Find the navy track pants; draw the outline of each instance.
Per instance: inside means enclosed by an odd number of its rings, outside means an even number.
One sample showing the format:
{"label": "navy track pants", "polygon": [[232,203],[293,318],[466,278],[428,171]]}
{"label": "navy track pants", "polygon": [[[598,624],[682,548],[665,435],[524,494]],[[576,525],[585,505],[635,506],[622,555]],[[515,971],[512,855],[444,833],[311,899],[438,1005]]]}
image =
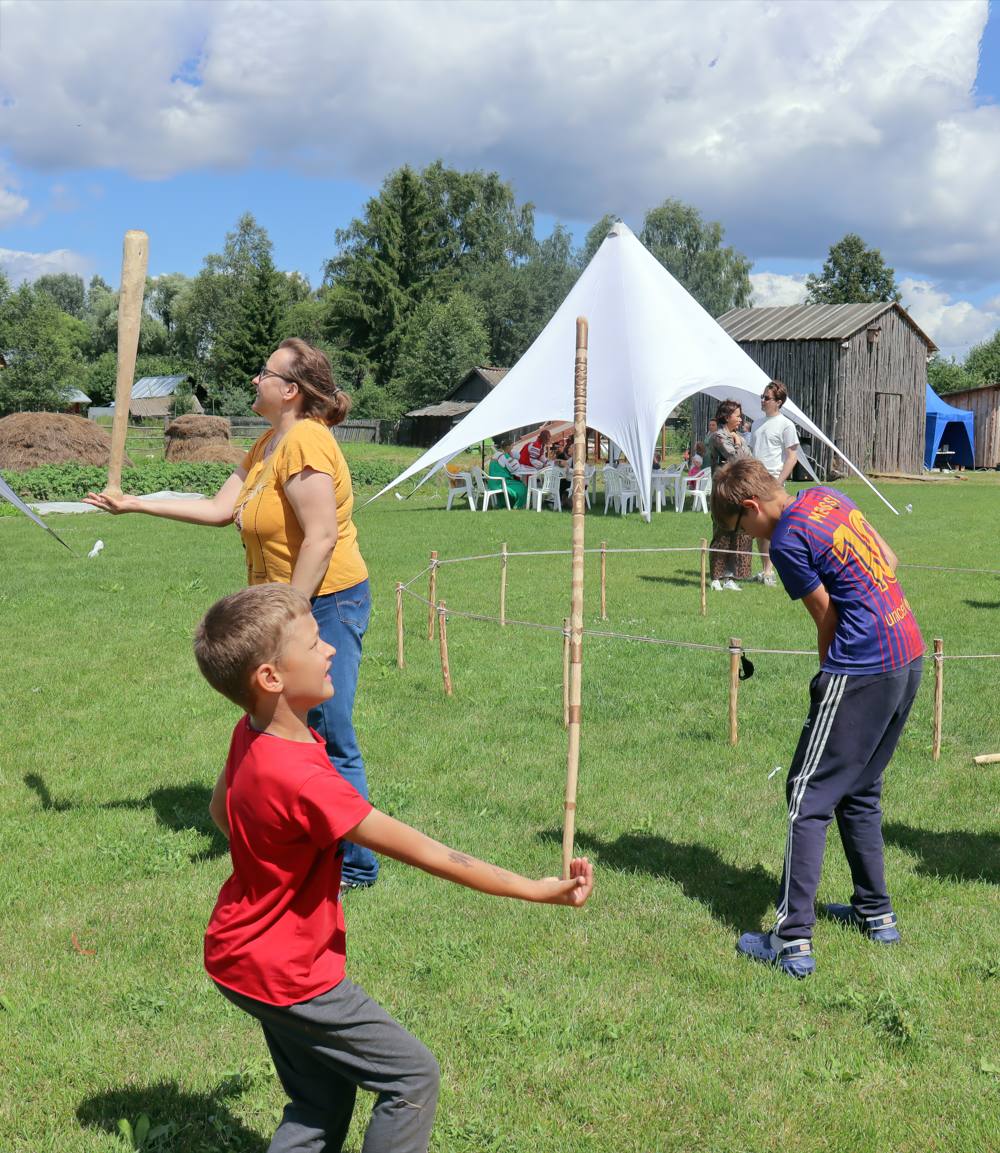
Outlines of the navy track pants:
{"label": "navy track pants", "polygon": [[899,740],[921,680],[921,657],[901,668],[877,675],[857,676],[819,672],[810,683],[810,708],[787,779],[788,821],[784,864],[774,932],[784,939],[810,939],[815,918],[815,900],[820,878],[828,826],[835,815],[854,884],[852,903],[859,914],[868,917],[892,911],[884,876],[881,799],[883,775]]}

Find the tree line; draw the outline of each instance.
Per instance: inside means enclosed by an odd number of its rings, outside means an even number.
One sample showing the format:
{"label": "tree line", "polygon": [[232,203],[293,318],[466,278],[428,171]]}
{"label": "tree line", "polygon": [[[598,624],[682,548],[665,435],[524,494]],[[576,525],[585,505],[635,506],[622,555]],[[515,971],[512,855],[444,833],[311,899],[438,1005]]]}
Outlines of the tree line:
{"label": "tree line", "polygon": [[[462,172],[438,161],[419,171],[406,166],[392,172],[355,220],[335,232],[320,284],[314,287],[301,274],[277,269],[268,232],[248,213],[240,218],[219,252],[207,255],[197,275],[167,274],[147,280],[136,375],[186,374],[207,394],[209,410],[225,415],[245,415],[254,392],[250,381],[273,348],[285,337],[299,335],[325,348],[341,382],[353,395],[355,415],[390,419],[443,397],[474,364],[512,365],[541,331],[618,218],[609,214],[596,221],[578,248],[561,223],[543,240],[536,239],[533,204],[518,202],[512,185],[495,172]],[[100,405],[114,398],[118,293],[99,276],[49,275],[14,289],[0,272],[0,349],[9,363],[0,373],[0,412],[63,408],[66,388],[79,388]],[[713,316],[751,303],[750,260],[725,242],[722,224],[703,220],[697,209],[670,198],[646,213],[638,238]],[[810,300],[821,301],[899,298],[891,270],[855,236],[833,247],[821,274],[809,278]]]}

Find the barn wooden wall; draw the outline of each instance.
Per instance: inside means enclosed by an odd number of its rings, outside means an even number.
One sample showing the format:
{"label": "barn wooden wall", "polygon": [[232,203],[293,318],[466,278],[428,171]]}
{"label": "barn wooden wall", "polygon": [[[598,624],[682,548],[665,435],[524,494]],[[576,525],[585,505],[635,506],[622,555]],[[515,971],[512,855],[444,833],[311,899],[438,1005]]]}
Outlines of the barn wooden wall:
{"label": "barn wooden wall", "polygon": [[976,467],[995,468],[1000,464],[1000,384],[944,395],[945,402],[974,413],[975,457]]}

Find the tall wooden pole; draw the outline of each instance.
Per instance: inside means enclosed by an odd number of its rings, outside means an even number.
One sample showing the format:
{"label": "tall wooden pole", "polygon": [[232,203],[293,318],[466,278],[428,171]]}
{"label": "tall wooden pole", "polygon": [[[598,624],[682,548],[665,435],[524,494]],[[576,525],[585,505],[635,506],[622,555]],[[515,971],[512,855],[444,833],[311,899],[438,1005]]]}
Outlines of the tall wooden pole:
{"label": "tall wooden pole", "polygon": [[508,547],[506,541],[501,544],[500,602],[500,626],[505,628],[506,620],[506,594],[508,559]]}
{"label": "tall wooden pole", "polygon": [[934,688],[933,721],[933,736],[932,759],[936,761],[940,759],[942,732],[943,706],[943,638],[934,638]]}
{"label": "tall wooden pole", "polygon": [[404,627],[403,604],[403,595],[404,587],[402,583],[397,583],[396,588],[396,618],[397,640],[397,667],[401,669],[404,667]]}
{"label": "tall wooden pole", "polygon": [[563,641],[563,718],[564,728],[568,728],[569,722],[569,690],[571,622],[569,618],[564,618]]}
{"label": "tall wooden pole", "polygon": [[453,691],[448,652],[446,615],[446,603],[442,600],[437,607],[440,656],[445,694],[449,696],[453,695]]}
{"label": "tall wooden pole", "polygon": [[742,643],[740,638],[730,638],[729,642],[730,656],[729,699],[729,726],[730,744],[734,746],[738,745],[738,731],[737,712],[739,681],[740,658]]}
{"label": "tall wooden pole", "polygon": [[706,592],[707,580],[707,569],[708,541],[702,537],[700,551],[700,603],[701,615],[705,616],[707,612]]}
{"label": "tall wooden pole", "polygon": [[571,587],[568,751],[562,853],[563,879],[569,878],[574,845],[577,786],[579,763],[582,687],[583,598],[584,584],[586,417],[588,325],[586,318],[578,317],[576,323],[576,345],[574,387],[574,436],[572,502],[572,582]]}
{"label": "tall wooden pole", "polygon": [[436,592],[438,557],[437,551],[430,551],[430,565],[428,599],[429,603],[428,614],[428,640],[434,640],[436,609]]}

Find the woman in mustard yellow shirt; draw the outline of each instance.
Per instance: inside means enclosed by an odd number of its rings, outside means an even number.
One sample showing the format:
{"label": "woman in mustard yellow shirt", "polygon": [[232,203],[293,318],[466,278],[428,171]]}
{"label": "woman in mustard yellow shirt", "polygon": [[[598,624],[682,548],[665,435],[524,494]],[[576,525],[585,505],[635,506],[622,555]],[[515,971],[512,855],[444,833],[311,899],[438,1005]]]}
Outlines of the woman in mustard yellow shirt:
{"label": "woman in mustard yellow shirt", "polygon": [[[135,512],[202,525],[221,526],[236,523],[245,546],[249,584],[274,582],[291,584],[309,595],[322,638],[337,650],[330,672],[335,691],[331,699],[310,713],[309,721],[325,740],[330,761],[364,797],[368,795],[364,764],[354,731],[352,717],[363,639],[370,617],[369,581],[352,518],[353,492],[348,466],[330,428],[346,419],[351,399],[336,385],[327,356],[301,339],[284,340],[253,380],[257,390],[252,408],[271,425],[212,499],[146,501],[130,495],[118,498],[89,493],[88,503],[111,513]],[[377,860],[369,850],[347,843],[341,877],[348,887],[373,884],[378,874]]]}

